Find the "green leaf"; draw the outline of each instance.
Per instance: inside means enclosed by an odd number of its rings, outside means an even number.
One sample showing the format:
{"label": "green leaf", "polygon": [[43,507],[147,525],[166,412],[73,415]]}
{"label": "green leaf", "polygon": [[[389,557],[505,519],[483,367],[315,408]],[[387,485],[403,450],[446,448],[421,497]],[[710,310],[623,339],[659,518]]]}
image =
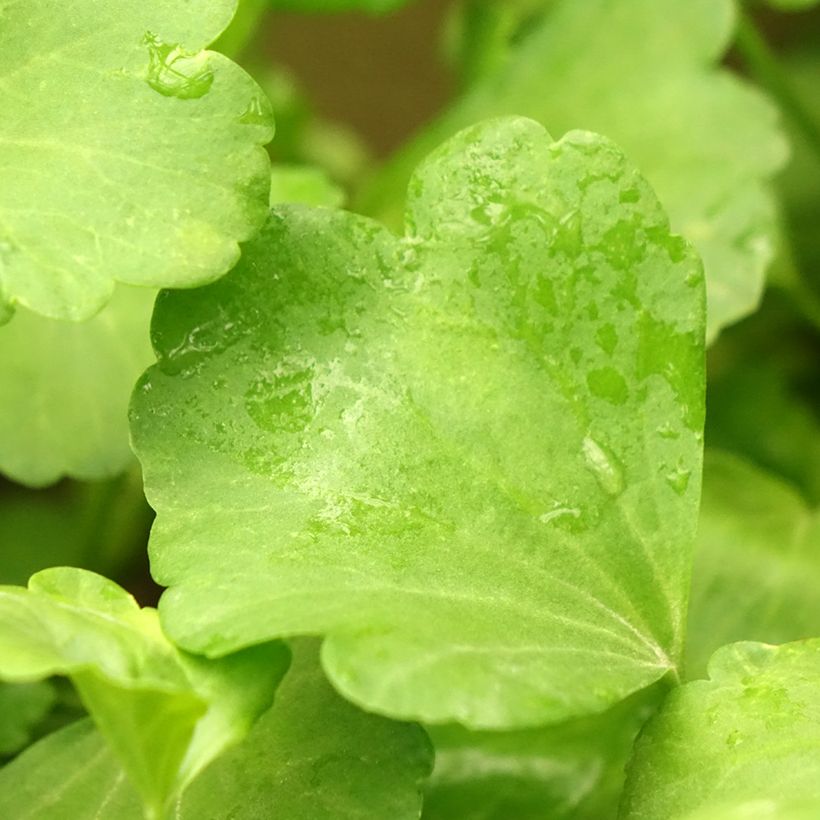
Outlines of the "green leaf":
{"label": "green leaf", "polygon": [[719,646],[741,640],[749,640],[782,643],[820,634],[820,610],[817,605],[817,591],[820,586],[820,517],[793,490],[776,478],[729,454],[707,450],[704,474],[703,496],[687,634],[687,675],[698,678],[705,669],[709,657]]}
{"label": "green leaf", "polygon": [[761,294],[765,270],[772,259],[776,234],[773,201],[766,183],[785,161],[786,145],[775,123],[775,110],[762,95],[716,65],[732,37],[734,10],[732,0],[558,0],[499,72],[488,75],[387,165],[359,204],[367,212],[397,221],[394,209],[413,167],[431,148],[464,127],[486,117],[513,114],[530,116],[558,135],[571,128],[588,128],[615,139],[651,182],[668,211],[674,229],[693,241],[703,258],[706,271],[709,308],[708,339],[713,339],[722,327],[753,311]]}
{"label": "green leaf", "polygon": [[8,684],[0,683],[0,758],[14,754],[29,743],[33,728],[45,717],[55,700],[54,690],[50,683],[42,681],[28,684]]}
{"label": "green leaf", "polygon": [[131,391],[141,372],[153,361],[148,331],[155,293],[151,290],[120,286],[105,309],[90,320],[78,323],[49,319],[20,308],[11,323],[0,328],[0,470],[17,481],[33,486],[49,485],[64,475],[86,480],[105,478],[122,472],[133,459],[128,440],[127,406]]}
{"label": "green leaf", "polygon": [[212,662],[179,653],[161,633],[155,609],[140,609],[134,600],[114,583],[84,570],[60,568],[42,571],[31,578],[28,589],[0,586],[0,678],[11,681],[31,681],[56,674],[69,675],[103,735],[115,750],[151,812],[160,817],[164,804],[227,746],[244,737],[258,715],[270,706],[276,685],[287,667],[287,653],[278,645],[262,646]]}
{"label": "green leaf", "polygon": [[145,472],[148,499],[158,514],[151,541],[152,571],[170,589],[161,602],[164,626],[183,647],[215,656],[280,635],[324,634],[323,664],[340,692],[375,711],[430,722],[455,721],[478,728],[536,725],[600,710],[676,669],[699,495],[703,384],[703,300],[701,268],[685,242],[669,234],[666,219],[647,185],[607,139],[576,132],[555,143],[529,119],[504,119],[469,129],[444,146],[419,169],[411,184],[407,237],[399,240],[373,221],[344,212],[294,207],[275,210],[263,234],[244,248],[242,262],[225,281],[199,291],[162,293],[155,312],[154,339],[159,361],[135,391],[131,432]]}
{"label": "green leaf", "polygon": [[263,222],[267,211],[269,163],[262,146],[272,138],[272,122],[268,104],[251,78],[223,56],[202,50],[227,26],[235,10],[236,0],[192,0],[182,4],[165,0],[97,2],[93,0],[23,2],[0,0],[0,108],[4,113],[0,126],[3,166],[0,170],[0,302],[18,303],[50,317],[79,320],[90,317],[110,299],[115,281],[148,286],[188,286],[211,281],[226,272],[239,256],[238,242],[249,238]]}
{"label": "green leaf", "polygon": [[[359,711],[336,696],[319,669],[315,651],[302,642],[296,649],[294,665],[277,692],[275,704],[257,723],[243,742],[207,767],[174,806],[174,817],[183,820],[257,820],[273,816],[278,820],[370,820],[374,818],[410,820],[419,816],[421,782],[431,768],[431,751],[424,733],[414,726],[399,724]],[[89,722],[83,722],[45,738],[0,772],[0,817],[25,816],[31,820],[43,820],[57,816],[81,820],[140,820],[138,798],[113,757]]]}
{"label": "green leaf", "polygon": [[552,727],[506,732],[471,732],[458,726],[434,727],[430,731],[436,750],[436,766],[425,793],[423,820],[564,820],[604,820],[615,817],[624,779],[624,767],[630,755],[636,735],[659,701],[660,690],[652,688],[617,705],[603,714],[571,721]]}
{"label": "green leaf", "polygon": [[322,169],[308,166],[275,165],[272,171],[270,202],[272,207],[278,204],[288,203],[293,204],[297,203],[334,208],[342,207],[345,197],[343,190],[336,185]]}
{"label": "green leaf", "polygon": [[[782,804],[786,809],[802,802],[820,808],[820,667],[820,639],[778,646],[745,642],[722,648],[710,659],[709,680],[692,682],[672,692],[638,739],[628,774],[621,816],[629,820],[674,820],[684,818],[786,817],[776,809]],[[749,809],[749,815],[741,813],[742,805]]]}
{"label": "green leaf", "polygon": [[134,569],[135,559],[143,553],[153,515],[143,496],[141,473],[134,469],[113,480],[102,482],[66,482],[49,490],[32,490],[9,484],[0,490],[0,518],[2,522],[3,548],[0,552],[0,584],[24,585],[35,572],[54,566],[76,566],[117,577]]}
{"label": "green leaf", "polygon": [[722,374],[717,368],[709,383],[708,439],[713,446],[732,451],[770,472],[775,473],[797,486],[810,501],[820,504],[820,419],[816,410],[796,387],[802,380],[810,385],[815,378],[816,353],[812,350],[800,350],[806,360],[805,365],[788,361],[792,356],[790,351],[783,349],[760,351],[759,339],[766,338],[765,347],[770,348],[777,333],[785,335],[789,330],[780,325],[752,330],[750,340],[759,340],[752,346],[743,346],[736,352],[742,360],[735,360]]}
{"label": "green leaf", "polygon": [[774,8],[783,11],[802,11],[810,9],[817,4],[818,0],[767,0],[768,4]]}

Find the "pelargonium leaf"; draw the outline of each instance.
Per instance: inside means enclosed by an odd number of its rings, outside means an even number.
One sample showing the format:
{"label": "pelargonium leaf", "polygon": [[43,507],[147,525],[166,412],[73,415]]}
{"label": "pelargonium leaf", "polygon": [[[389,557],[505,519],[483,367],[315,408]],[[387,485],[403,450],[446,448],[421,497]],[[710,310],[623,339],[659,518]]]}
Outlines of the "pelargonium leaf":
{"label": "pelargonium leaf", "polygon": [[48,712],[55,700],[55,694],[52,685],[45,680],[26,684],[10,684],[0,683],[0,758],[14,754],[29,742],[32,729]]}
{"label": "pelargonium leaf", "polygon": [[88,571],[58,567],[33,575],[27,588],[0,586],[0,680],[26,682],[58,674],[69,675],[103,735],[115,751],[150,811],[159,816],[167,802],[227,746],[241,739],[261,713],[270,706],[276,685],[287,667],[289,653],[279,644],[260,646],[213,662],[180,653],[161,633],[155,609],[140,609],[132,597],[114,583]]}
{"label": "pelargonium leaf", "polygon": [[756,643],[739,643],[718,650],[709,663],[709,680],[691,682],[670,693],[659,713],[651,720],[639,738],[629,769],[621,815],[626,820],[677,820],[703,818],[732,820],[739,817],[799,817],[808,804],[820,809],[820,693],[817,683],[820,672],[820,639],[775,646]]}
{"label": "pelargonium leaf", "polygon": [[689,611],[686,653],[686,671],[688,677],[700,677],[710,656],[720,645],[746,640],[782,643],[820,634],[820,610],[817,605],[817,591],[820,586],[820,515],[784,482],[734,456],[714,450],[706,453],[703,495]]}
{"label": "pelargonium leaf", "polygon": [[786,144],[777,127],[775,108],[760,94],[717,65],[732,37],[735,6],[730,0],[556,0],[499,71],[489,73],[385,167],[358,203],[366,212],[395,220],[397,202],[415,164],[433,147],[461,129],[485,117],[512,114],[531,116],[556,133],[579,127],[603,133],[617,141],[650,181],[669,213],[673,228],[692,241],[705,261],[709,307],[708,336],[712,340],[721,328],[755,309],[762,290],[765,271],[773,256],[776,236],[773,198],[766,185],[785,160]]}
{"label": "pelargonium leaf", "polygon": [[202,50],[229,24],[237,0],[194,0],[182,4],[168,0],[96,2],[92,0],[24,2],[0,0],[0,141],[4,161],[0,174],[0,302],[18,303],[50,317],[79,320],[90,317],[108,301],[116,281],[137,285],[187,286],[211,281],[226,272],[239,256],[238,242],[249,238],[266,218],[270,163],[262,146],[272,138],[272,121],[268,103],[248,75],[222,55]]}
{"label": "pelargonium leaf", "polygon": [[[173,817],[183,820],[256,820],[272,816],[280,820],[369,820],[373,818],[408,820],[419,817],[421,781],[429,772],[431,761],[430,743],[418,727],[392,722],[360,711],[335,695],[319,668],[316,651],[303,642],[296,648],[294,664],[277,693],[273,707],[260,718],[245,740],[206,768],[175,804]],[[82,722],[58,732],[41,741],[0,772],[0,816],[24,815],[32,820],[58,816],[81,820],[141,820],[138,796],[123,775],[123,771],[90,722]]]}
{"label": "pelargonium leaf", "polygon": [[106,478],[122,471],[133,459],[128,440],[127,407],[131,389],[142,371],[153,361],[148,330],[156,292],[147,289],[119,286],[106,308],[88,321],[76,323],[50,319],[20,308],[11,322],[0,329],[0,470],[15,480],[33,486],[49,485],[65,475],[85,480]]}
{"label": "pelargonium leaf", "polygon": [[154,315],[154,339],[159,361],[138,386],[132,405],[132,434],[157,520],[151,536],[152,572],[168,591],[160,606],[166,630],[186,648],[216,656],[280,635],[326,634],[322,663],[336,686],[353,701],[390,715],[487,727],[527,726],[600,710],[676,669],[698,502],[703,401],[703,299],[701,267],[684,240],[670,234],[665,216],[648,186],[610,141],[576,132],[555,142],[533,121],[513,118],[485,123],[454,137],[421,167],[411,183],[407,235],[399,240],[380,225],[347,212],[297,207],[275,209],[263,233],[244,248],[242,261],[225,281],[199,291],[162,293]]}

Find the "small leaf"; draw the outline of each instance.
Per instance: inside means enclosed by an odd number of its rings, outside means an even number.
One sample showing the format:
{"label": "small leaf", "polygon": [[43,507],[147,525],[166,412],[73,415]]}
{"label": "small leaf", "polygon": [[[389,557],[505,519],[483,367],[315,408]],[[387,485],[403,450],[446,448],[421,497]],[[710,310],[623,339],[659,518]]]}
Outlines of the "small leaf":
{"label": "small leaf", "polygon": [[8,684],[0,683],[0,758],[15,753],[29,742],[32,728],[45,717],[55,700],[54,689],[48,681],[26,684]]}
{"label": "small leaf", "polygon": [[272,207],[278,204],[297,203],[335,208],[343,206],[345,195],[341,188],[334,184],[323,170],[309,166],[280,165],[273,166],[272,173],[270,201]]}
{"label": "small leaf", "polygon": [[23,2],[0,0],[0,99],[3,164],[0,174],[0,302],[19,304],[50,317],[77,320],[90,317],[109,300],[116,282],[153,286],[188,286],[211,281],[226,272],[239,256],[238,242],[249,238],[266,218],[270,163],[262,147],[272,137],[272,121],[268,104],[250,77],[223,56],[202,50],[229,24],[237,0],[190,0],[182,4],[159,0],[111,0],[102,4],[94,0]]}
{"label": "small leaf", "polygon": [[461,129],[487,117],[514,114],[532,117],[554,132],[583,127],[614,138],[647,177],[668,210],[673,228],[694,243],[705,262],[709,309],[707,337],[714,340],[720,329],[754,310],[762,293],[765,272],[773,257],[776,234],[774,201],[767,184],[786,159],[786,144],[777,126],[777,112],[765,97],[716,65],[731,41],[735,10],[732,0],[556,0],[497,72],[489,73],[385,167],[358,204],[368,213],[398,222],[401,193],[415,164],[433,147]]}
{"label": "small leaf", "polygon": [[689,677],[699,677],[705,669],[708,658],[721,645],[741,640],[748,640],[782,643],[820,634],[820,609],[817,605],[817,591],[820,586],[820,514],[809,508],[793,490],[777,479],[728,454],[707,450],[700,523],[687,630],[686,670]]}
{"label": "small leaf", "polygon": [[269,645],[233,655],[214,663],[181,654],[162,635],[154,609],[140,609],[131,597],[114,583],[84,570],[61,568],[39,572],[29,581],[29,588],[0,587],[0,678],[10,681],[30,681],[56,674],[70,675],[99,729],[115,750],[150,811],[160,815],[169,798],[180,791],[213,757],[246,734],[256,717],[270,705],[276,685],[287,665],[287,653],[278,645]]}
{"label": "small leaf", "polygon": [[627,820],[669,820],[680,818],[751,818],[805,816],[789,814],[809,805],[820,809],[820,691],[817,685],[820,674],[820,639],[778,646],[753,643],[739,643],[718,650],[709,663],[709,680],[693,682],[671,692],[659,713],[649,723],[638,740],[629,770],[621,816]]}
{"label": "small leaf", "polygon": [[651,190],[610,141],[578,132],[554,143],[532,120],[512,119],[485,123],[454,138],[420,168],[412,184],[407,237],[399,240],[372,221],[343,212],[295,207],[278,209],[228,279],[207,289],[161,294],[153,324],[159,361],[134,393],[131,429],[158,519],[151,535],[152,569],[158,582],[172,587],[162,600],[163,624],[182,646],[214,656],[278,636],[325,633],[323,664],[340,692],[371,710],[429,722],[456,721],[480,728],[536,725],[600,710],[676,669],[699,494],[703,385],[701,268],[684,241],[672,235]]}
{"label": "small leaf", "polygon": [[[419,817],[421,782],[431,769],[431,750],[424,733],[414,726],[394,723],[362,712],[343,701],[328,685],[318,666],[315,649],[303,642],[296,648],[294,665],[277,692],[275,705],[261,717],[246,739],[203,771],[173,808],[177,820],[257,820],[270,817],[279,820],[370,820],[374,818],[409,820]],[[45,820],[57,816],[79,820],[141,820],[138,798],[117,763],[90,722],[80,722],[41,741],[0,772],[0,817],[25,816],[31,820]]]}
{"label": "small leaf", "polygon": [[144,368],[153,361],[148,330],[156,292],[150,290],[120,286],[105,309],[90,320],[79,323],[52,320],[19,308],[10,324],[0,328],[0,470],[17,481],[33,486],[49,485],[65,475],[88,481],[120,474],[133,459],[128,440],[127,404],[134,384]]}

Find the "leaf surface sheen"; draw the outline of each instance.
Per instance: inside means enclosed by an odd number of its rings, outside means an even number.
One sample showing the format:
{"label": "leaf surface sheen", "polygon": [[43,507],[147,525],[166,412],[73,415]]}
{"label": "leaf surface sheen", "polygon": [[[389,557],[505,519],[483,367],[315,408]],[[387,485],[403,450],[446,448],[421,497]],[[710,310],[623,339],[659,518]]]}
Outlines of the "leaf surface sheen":
{"label": "leaf surface sheen", "polygon": [[158,512],[150,546],[155,579],[171,588],[160,604],[165,629],[186,648],[216,656],[278,635],[327,634],[322,661],[335,686],[353,701],[392,716],[483,727],[529,726],[599,710],[676,669],[698,500],[703,414],[703,297],[700,265],[684,241],[672,235],[651,190],[608,140],[579,132],[554,143],[533,121],[508,118],[469,129],[433,154],[411,182],[407,237],[399,240],[371,220],[325,209],[277,208],[260,237],[246,246],[241,263],[224,282],[196,292],[160,294],[153,331],[159,361],[137,388],[132,405],[132,432],[151,504]]}
{"label": "leaf surface sheen", "polygon": [[[362,712],[341,699],[328,684],[319,667],[316,649],[304,640],[294,647],[294,664],[279,687],[273,707],[261,717],[243,742],[223,755],[204,770],[171,808],[177,820],[257,820],[270,817],[279,820],[370,820],[376,818],[411,820],[419,817],[421,782],[431,769],[431,744],[417,726],[396,723]],[[24,816],[29,820],[45,820],[56,816],[84,820],[143,820],[138,799],[117,761],[89,721],[85,721],[53,734],[33,746],[0,773],[0,812],[4,816]]]}
{"label": "leaf surface sheen", "polygon": [[691,682],[671,692],[658,714],[651,720],[639,738],[629,771],[621,815],[624,820],[723,820],[778,818],[793,819],[815,816],[820,808],[820,696],[817,684],[820,673],[820,640],[815,639],[778,646],[756,643],[738,643],[717,650],[709,664],[709,680]]}
{"label": "leaf surface sheen", "polygon": [[599,132],[615,140],[652,184],[668,212],[674,230],[692,241],[702,256],[706,272],[709,309],[707,339],[714,340],[720,329],[754,310],[761,296],[766,270],[773,258],[776,240],[775,208],[768,182],[786,161],[787,145],[777,126],[777,111],[762,94],[716,64],[731,41],[736,9],[733,0],[561,0],[551,3],[499,69],[484,76],[377,174],[357,204],[366,212],[398,223],[397,203],[415,164],[431,149],[461,129],[487,117],[516,114],[534,118],[554,133],[580,128]]}
{"label": "leaf surface sheen", "polygon": [[0,143],[3,159],[0,175],[0,303],[20,304],[49,317],[76,320],[89,318],[110,299],[115,281],[146,286],[189,286],[211,281],[226,272],[239,256],[238,242],[249,238],[265,219],[270,163],[262,146],[272,138],[272,119],[268,103],[250,77],[224,56],[203,50],[227,26],[235,10],[235,0],[157,0],[96,2],[92,0],[0,0]]}
{"label": "leaf surface sheen", "polygon": [[166,803],[224,748],[244,737],[256,718],[271,705],[275,687],[287,668],[288,655],[282,645],[263,645],[213,662],[179,652],[162,634],[155,609],[140,609],[132,597],[113,582],[87,571],[71,568],[55,568],[40,572],[31,577],[28,587],[0,586],[0,679],[22,683],[64,673],[70,677],[104,737],[114,749],[152,816],[162,816]]}

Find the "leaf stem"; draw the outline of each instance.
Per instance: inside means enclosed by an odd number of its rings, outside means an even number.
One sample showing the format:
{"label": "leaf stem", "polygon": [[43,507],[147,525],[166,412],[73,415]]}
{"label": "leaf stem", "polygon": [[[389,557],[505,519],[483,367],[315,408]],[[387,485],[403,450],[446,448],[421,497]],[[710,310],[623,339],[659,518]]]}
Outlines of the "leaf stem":
{"label": "leaf stem", "polygon": [[816,158],[820,163],[820,127],[800,98],[787,74],[783,69],[773,51],[751,18],[747,13],[741,12],[738,22],[735,45],[750,74],[776,99],[784,113],[800,131],[810,146]]}

